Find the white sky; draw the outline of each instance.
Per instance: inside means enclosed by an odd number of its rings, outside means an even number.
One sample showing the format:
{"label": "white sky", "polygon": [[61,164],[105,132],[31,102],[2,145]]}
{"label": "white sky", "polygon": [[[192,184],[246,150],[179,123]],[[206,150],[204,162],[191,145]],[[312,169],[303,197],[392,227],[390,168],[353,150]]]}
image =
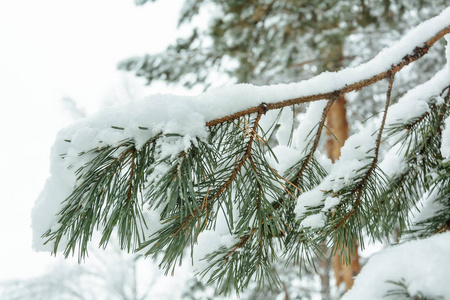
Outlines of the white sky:
{"label": "white sky", "polygon": [[[48,175],[50,149],[57,131],[72,121],[73,116],[63,110],[62,97],[69,97],[75,100],[78,106],[91,113],[108,104],[127,100],[130,94],[150,92],[142,88],[136,91],[136,84],[132,76],[126,76],[116,70],[117,61],[131,56],[163,50],[176,36],[176,22],[182,0],[163,0],[136,8],[133,0],[21,0],[21,1],[0,1],[0,190],[1,194],[0,225],[0,280],[32,276],[43,272],[48,264],[58,260],[45,253],[36,254],[31,248],[30,214],[34,202],[41,190]],[[150,93],[169,91],[164,86],[152,87]]]}

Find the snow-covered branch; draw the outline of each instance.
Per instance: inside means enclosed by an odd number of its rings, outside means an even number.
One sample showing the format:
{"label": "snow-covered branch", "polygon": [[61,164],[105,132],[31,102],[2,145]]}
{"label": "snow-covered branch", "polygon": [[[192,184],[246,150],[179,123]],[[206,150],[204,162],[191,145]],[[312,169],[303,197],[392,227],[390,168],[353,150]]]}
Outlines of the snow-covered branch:
{"label": "snow-covered branch", "polygon": [[[244,288],[252,276],[263,282],[279,284],[279,279],[270,265],[279,254],[292,261],[299,261],[315,252],[318,244],[331,243],[335,249],[351,249],[366,234],[373,239],[381,239],[398,223],[406,227],[408,213],[422,195],[440,187],[444,191],[450,190],[450,185],[445,174],[448,168],[447,132],[449,109],[450,62],[429,80],[408,92],[395,104],[390,107],[391,91],[395,88],[394,75],[411,63],[423,57],[434,44],[450,32],[450,7],[438,16],[423,23],[408,33],[393,46],[382,51],[373,59],[361,65],[336,72],[325,72],[314,78],[297,83],[262,86],[243,84],[215,89],[193,97],[157,95],[118,107],[114,107],[82,120],[59,132],[52,152],[51,175],[33,210],[34,245],[35,249],[56,252],[64,248],[65,256],[77,252],[83,258],[94,229],[102,232],[101,246],[106,246],[111,235],[117,231],[122,249],[142,251],[149,255],[164,253],[162,265],[168,272],[180,261],[187,246],[191,246],[199,274],[206,276],[209,282],[217,281],[220,291],[228,291],[231,287]],[[372,118],[344,144],[339,161],[331,165],[320,154],[320,142],[328,111],[334,101],[343,94],[359,90],[385,78],[389,78],[385,109],[381,119]],[[299,127],[292,129],[288,143],[277,128],[278,120],[283,117],[282,108],[312,101]],[[389,163],[382,163],[381,143],[385,142],[398,145],[385,156]],[[432,224],[446,224],[445,214]],[[274,147],[270,140],[274,135],[280,144]],[[281,110],[274,118],[273,110]]]}

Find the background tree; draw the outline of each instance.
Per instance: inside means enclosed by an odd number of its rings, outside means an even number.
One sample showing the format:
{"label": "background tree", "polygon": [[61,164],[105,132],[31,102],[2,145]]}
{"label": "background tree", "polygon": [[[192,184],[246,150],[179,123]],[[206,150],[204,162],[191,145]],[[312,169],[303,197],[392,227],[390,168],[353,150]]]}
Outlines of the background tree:
{"label": "background tree", "polygon": [[[179,26],[188,24],[201,14],[207,12],[210,19],[206,27],[194,28],[191,35],[178,41],[163,53],[128,59],[119,64],[119,68],[130,70],[147,79],[149,83],[159,79],[191,86],[198,84],[212,85],[214,78],[209,75],[214,71],[227,73],[236,83],[270,84],[297,81],[313,76],[324,71],[334,71],[351,64],[356,65],[371,58],[388,44],[402,36],[404,32],[420,22],[438,14],[448,5],[448,1],[404,1],[400,0],[372,1],[297,1],[214,1],[192,0],[185,2],[179,21]],[[437,70],[435,65],[424,61],[423,68],[430,68],[430,75]],[[437,60],[444,63],[438,56],[426,58]],[[148,1],[138,1],[142,4]]]}

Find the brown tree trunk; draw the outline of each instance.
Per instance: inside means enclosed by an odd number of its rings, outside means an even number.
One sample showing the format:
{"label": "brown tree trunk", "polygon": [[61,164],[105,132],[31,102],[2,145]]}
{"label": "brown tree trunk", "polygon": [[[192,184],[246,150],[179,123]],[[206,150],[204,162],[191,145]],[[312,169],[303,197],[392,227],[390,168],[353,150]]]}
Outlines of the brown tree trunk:
{"label": "brown tree trunk", "polygon": [[[328,137],[326,146],[328,155],[333,162],[340,157],[340,148],[348,137],[349,128],[346,115],[346,107],[345,109],[346,100],[343,94],[332,106],[327,117],[327,127],[332,133],[332,134],[327,130]],[[358,247],[356,247],[354,254],[349,265],[343,264],[342,259],[339,253],[341,249],[337,249],[337,253],[333,258],[333,268],[336,280],[336,285],[340,286],[341,283],[345,283],[346,290],[349,290],[353,284],[353,279],[359,272],[361,268],[359,262]]]}
{"label": "brown tree trunk", "polygon": [[336,285],[339,287],[343,282],[345,285],[345,289],[348,290],[353,286],[354,278],[360,271],[361,267],[359,262],[358,247],[356,244],[355,248],[355,252],[351,259],[350,264],[343,263],[342,258],[339,252],[333,257],[333,268],[336,281]]}
{"label": "brown tree trunk", "polygon": [[[349,133],[349,128],[346,115],[346,99],[342,94],[333,104],[330,109],[327,116],[327,127],[329,131],[327,131],[328,137],[326,146],[327,150],[328,157],[334,162],[340,157],[340,149],[348,137]],[[332,132],[333,134],[329,133]]]}

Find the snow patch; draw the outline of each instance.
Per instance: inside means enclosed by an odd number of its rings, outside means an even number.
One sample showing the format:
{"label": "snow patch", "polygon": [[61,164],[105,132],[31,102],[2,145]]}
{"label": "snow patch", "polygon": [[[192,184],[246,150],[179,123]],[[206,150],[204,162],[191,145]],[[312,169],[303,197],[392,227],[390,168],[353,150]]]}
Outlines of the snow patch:
{"label": "snow patch", "polygon": [[450,232],[446,232],[426,239],[413,241],[392,247],[375,254],[363,268],[361,272],[356,278],[353,287],[342,298],[342,300],[355,300],[364,299],[368,300],[383,299],[388,291],[398,288],[398,287],[386,281],[400,282],[402,279],[407,285],[407,290],[412,296],[421,293],[428,298],[434,298],[450,299],[450,287],[447,274],[450,267],[450,256],[448,252],[450,248]]}

